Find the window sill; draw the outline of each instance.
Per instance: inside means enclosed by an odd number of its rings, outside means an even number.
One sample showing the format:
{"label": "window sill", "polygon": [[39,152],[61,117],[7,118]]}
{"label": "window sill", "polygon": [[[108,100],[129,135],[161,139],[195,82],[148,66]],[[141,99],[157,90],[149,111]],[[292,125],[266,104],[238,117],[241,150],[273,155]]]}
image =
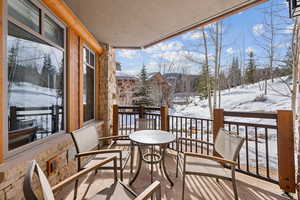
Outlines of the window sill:
{"label": "window sill", "polygon": [[[3,164],[0,165],[0,170],[2,167],[2,165],[8,165],[12,164],[15,165],[19,163],[19,162],[28,161],[32,160],[32,159],[38,155],[38,153],[42,152],[48,149],[52,146],[57,145],[63,141],[67,142],[69,139],[72,143],[72,140],[69,134],[66,134],[66,132],[59,132],[57,133],[52,135],[44,139],[39,140],[10,151],[8,152]],[[17,163],[14,162],[17,161]]]}

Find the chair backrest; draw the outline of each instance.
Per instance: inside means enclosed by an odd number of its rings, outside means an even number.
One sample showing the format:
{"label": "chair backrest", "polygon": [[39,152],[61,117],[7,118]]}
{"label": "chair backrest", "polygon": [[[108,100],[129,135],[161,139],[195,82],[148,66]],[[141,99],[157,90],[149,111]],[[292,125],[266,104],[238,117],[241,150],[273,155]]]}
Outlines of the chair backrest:
{"label": "chair backrest", "polygon": [[244,138],[238,136],[232,132],[230,132],[222,128],[220,128],[214,144],[215,151],[219,154],[224,158],[228,160],[231,160],[236,161],[237,158],[240,150],[244,142]]}
{"label": "chair backrest", "polygon": [[82,128],[72,132],[71,134],[76,147],[78,153],[80,153],[92,150],[93,149],[98,146],[99,142],[98,141],[99,136],[95,126],[89,126]]}
{"label": "chair backrest", "polygon": [[138,118],[137,120],[136,118],[135,125],[137,131],[142,130],[152,130],[156,129],[156,120],[154,119],[150,119]]}
{"label": "chair backrest", "polygon": [[26,200],[36,200],[38,199],[36,196],[32,187],[32,182],[34,174],[36,174],[37,179],[40,183],[44,199],[45,200],[54,200],[54,195],[52,191],[51,187],[47,179],[47,178],[35,160],[33,160],[30,165],[26,174],[25,175],[23,188],[24,194]]}

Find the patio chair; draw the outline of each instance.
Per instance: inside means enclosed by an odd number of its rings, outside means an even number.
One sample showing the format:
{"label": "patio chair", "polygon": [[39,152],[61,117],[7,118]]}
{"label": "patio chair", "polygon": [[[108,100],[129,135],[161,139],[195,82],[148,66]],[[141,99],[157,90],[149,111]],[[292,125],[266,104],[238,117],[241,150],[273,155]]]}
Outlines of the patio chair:
{"label": "patio chair", "polygon": [[[130,160],[130,173],[134,172],[133,171],[133,167],[134,155],[134,143],[133,145],[128,137],[128,135],[127,135],[119,136],[111,136],[100,138],[100,140],[111,140],[111,142],[108,148],[110,148],[113,146],[129,147],[130,149],[130,155],[131,159]],[[137,119],[136,119],[134,123],[135,123],[134,128],[135,126],[135,131],[146,130],[151,130],[155,128],[156,120],[154,119],[149,119],[139,118]]]}
{"label": "patio chair", "polygon": [[77,173],[59,183],[53,187],[51,187],[45,175],[35,160],[32,161],[30,166],[25,176],[23,188],[24,194],[26,200],[37,200],[38,198],[35,193],[33,189],[37,187],[33,182],[34,174],[37,179],[34,179],[38,181],[42,191],[43,199],[48,200],[54,200],[54,193],[57,191],[62,189],[68,184],[75,180],[78,180],[81,176],[85,175],[90,172],[96,170],[100,167],[109,163],[113,162],[114,170],[114,183],[108,188],[106,188],[98,193],[90,199],[97,200],[145,200],[154,195],[155,193],[156,200],[161,199],[161,188],[159,180],[153,183],[145,190],[139,195],[132,191],[129,187],[125,186],[122,182],[117,180],[117,156],[112,156],[96,163],[96,164]]}
{"label": "patio chair", "polygon": [[[75,156],[77,158],[78,168],[78,172],[93,165],[99,161],[111,156],[116,155],[118,159],[117,170],[121,171],[120,172],[120,179],[123,180],[123,171],[127,164],[131,154],[127,151],[123,151],[120,149],[112,149],[112,146],[109,146],[109,148],[99,150],[100,146],[100,141],[107,140],[111,137],[105,137],[99,138],[97,130],[94,126],[88,126],[83,128],[82,128],[72,132],[71,135],[75,144],[76,149],[77,153]],[[112,170],[113,168],[112,163],[106,163],[105,165],[101,166],[100,170]],[[75,192],[77,192],[78,182],[77,180],[75,183]],[[132,168],[132,164],[130,167]]]}
{"label": "patio chair", "polygon": [[[201,176],[214,177],[219,182],[219,178],[232,181],[233,188],[234,194],[235,199],[238,200],[237,186],[236,185],[235,170],[237,163],[236,161],[239,154],[241,148],[244,142],[244,138],[238,136],[222,128],[219,131],[214,144],[214,149],[221,157],[200,154],[196,153],[186,152],[183,153],[183,159],[178,150],[177,157],[177,172],[178,174],[179,161],[183,161],[183,176],[182,195],[182,199],[184,199],[184,195],[185,181],[186,175],[197,175]],[[177,143],[181,140],[190,140],[195,142],[197,139],[188,138],[180,138]],[[208,144],[200,140],[196,142]],[[231,173],[228,173],[228,169],[225,168],[228,167],[231,171]]]}

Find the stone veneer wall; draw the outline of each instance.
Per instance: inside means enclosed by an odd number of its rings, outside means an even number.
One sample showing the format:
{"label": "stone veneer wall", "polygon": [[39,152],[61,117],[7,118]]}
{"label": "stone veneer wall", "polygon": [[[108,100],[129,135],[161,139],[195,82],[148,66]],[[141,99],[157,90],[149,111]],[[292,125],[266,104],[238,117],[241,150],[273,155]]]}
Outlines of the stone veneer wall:
{"label": "stone veneer wall", "polygon": [[114,50],[110,47],[108,45],[102,44],[105,53],[103,53],[99,59],[100,59],[100,75],[101,79],[100,86],[100,90],[103,92],[100,92],[99,107],[100,112],[99,115],[99,120],[103,120],[104,124],[103,129],[104,133],[103,134],[107,136],[112,134],[112,106],[117,103],[117,91],[116,70],[116,66]]}
{"label": "stone veneer wall", "polygon": [[[46,164],[48,160],[54,157],[57,157],[57,168],[56,172],[47,177],[49,181],[52,186],[56,184],[65,179],[71,175],[77,172],[77,163],[74,156],[75,156],[76,150],[72,139],[70,134],[66,133],[62,133],[60,134],[54,135],[43,143],[37,145],[28,150],[26,150],[26,154],[22,153],[11,158],[5,161],[5,163],[0,166],[0,173],[1,177],[0,184],[0,200],[20,200],[24,199],[23,187],[24,176],[32,159],[36,160],[46,175]],[[89,125],[96,126],[100,136],[101,134],[102,122],[94,122]],[[41,191],[37,190],[37,195],[41,194]],[[55,196],[59,198],[60,194],[59,192]],[[34,186],[38,186],[38,184],[34,182]]]}

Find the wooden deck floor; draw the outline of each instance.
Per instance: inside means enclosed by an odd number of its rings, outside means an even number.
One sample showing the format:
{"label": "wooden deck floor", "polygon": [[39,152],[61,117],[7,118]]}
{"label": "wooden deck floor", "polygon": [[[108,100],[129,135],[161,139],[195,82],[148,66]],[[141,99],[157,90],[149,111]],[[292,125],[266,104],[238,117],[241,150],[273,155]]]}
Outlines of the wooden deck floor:
{"label": "wooden deck floor", "polygon": [[[187,176],[186,182],[185,193],[186,194],[185,199],[190,200],[228,200],[233,199],[233,194],[231,182],[221,180],[218,184],[215,179],[196,176]],[[255,178],[243,174],[237,173],[237,181],[239,197],[242,200],[284,200],[289,199],[281,194],[283,193],[278,186],[274,184]],[[154,174],[155,180],[161,181],[162,187],[162,199],[175,200],[181,199],[182,183],[181,173],[178,178],[175,177],[176,163],[175,156],[169,153],[166,159],[166,166],[171,178],[174,182],[174,186],[171,188],[167,180],[162,176],[158,166],[154,166]],[[82,178],[77,199],[87,199],[106,187],[113,183],[113,174],[109,171],[100,171],[97,175],[91,174],[88,176]],[[138,193],[144,190],[150,183],[150,168],[144,163],[140,175],[132,186],[132,189]],[[59,194],[57,199],[65,199],[69,200],[73,199],[73,184],[72,184]],[[128,166],[124,173],[124,181],[127,185],[128,183],[130,175],[129,168]]]}

